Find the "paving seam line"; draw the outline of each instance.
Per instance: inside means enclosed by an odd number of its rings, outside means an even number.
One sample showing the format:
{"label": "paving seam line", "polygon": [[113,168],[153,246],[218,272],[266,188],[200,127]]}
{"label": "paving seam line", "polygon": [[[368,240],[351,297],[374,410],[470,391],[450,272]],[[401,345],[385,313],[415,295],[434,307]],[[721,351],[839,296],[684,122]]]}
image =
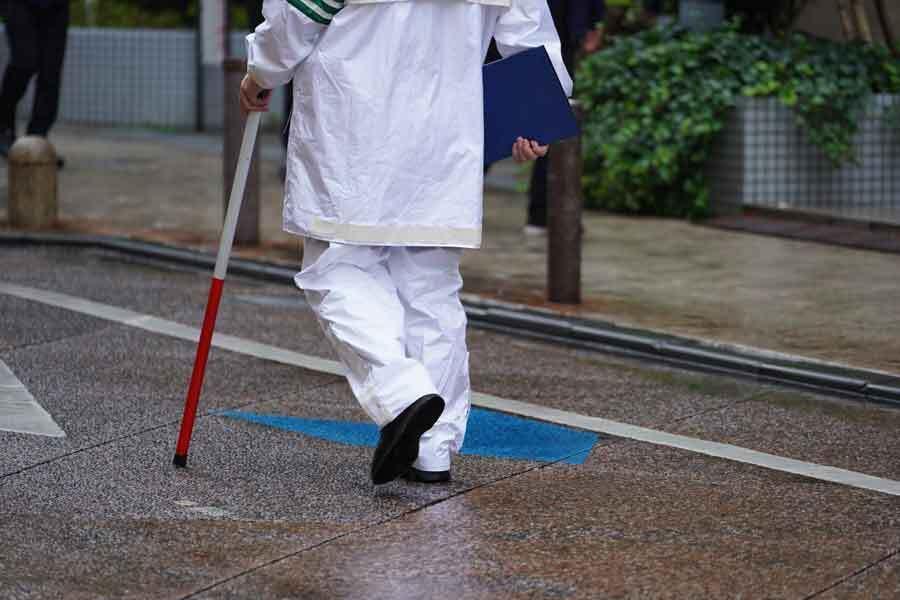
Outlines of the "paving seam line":
{"label": "paving seam line", "polygon": [[[0,473],[0,485],[4,484],[3,480],[26,472],[50,463],[73,456],[120,441],[132,438],[168,427],[178,426],[181,420],[180,416],[175,420],[166,422],[123,434],[115,437],[97,442],[84,447],[76,448],[71,451],[45,459],[39,462],[27,465],[16,470],[5,473]],[[221,412],[227,410],[237,410],[247,408],[271,401],[267,399],[239,405],[225,409],[221,408],[213,409],[198,413],[198,420],[203,418],[220,416]],[[315,390],[339,383],[341,380],[333,380],[311,386],[310,390]]]}
{"label": "paving seam line", "polygon": [[735,400],[690,414],[673,418],[668,421],[663,423],[659,423],[658,427],[673,426],[691,421],[702,417],[711,415],[726,410],[739,407],[743,405],[766,397],[772,393],[767,390],[749,392],[745,397],[741,397]]}
{"label": "paving seam line", "polygon": [[[600,321],[570,318],[525,307],[469,297],[464,302],[469,321],[476,326],[514,335],[541,339],[545,341],[593,351],[615,352],[626,356],[703,372],[711,372],[824,393],[858,401],[900,408],[900,376],[872,370],[849,368],[795,356],[772,357],[774,353],[743,347],[739,349],[724,348],[697,340],[652,331],[621,327]],[[216,257],[199,251],[118,237],[97,235],[18,232],[0,232],[0,245],[52,245],[92,247],[198,267],[212,268]],[[251,260],[232,259],[229,273],[293,286],[295,269]]]}
{"label": "paving seam line", "polygon": [[803,600],[812,600],[821,596],[826,593],[835,589],[867,572],[876,567],[896,557],[900,557],[900,549],[896,549],[875,561],[858,569],[852,573],[839,579],[830,585],[803,598]]}
{"label": "paving seam line", "polygon": [[[473,392],[472,404],[480,407],[575,428],[682,450],[847,486],[900,496],[900,482],[829,466],[786,458],[732,445],[683,436],[647,428],[480,393]],[[0,282],[0,293],[90,315],[175,338],[196,342],[200,334],[199,329],[121,308],[68,295]],[[337,375],[344,374],[344,369],[340,363],[228,335],[215,334],[212,343],[215,347],[280,363]]]}

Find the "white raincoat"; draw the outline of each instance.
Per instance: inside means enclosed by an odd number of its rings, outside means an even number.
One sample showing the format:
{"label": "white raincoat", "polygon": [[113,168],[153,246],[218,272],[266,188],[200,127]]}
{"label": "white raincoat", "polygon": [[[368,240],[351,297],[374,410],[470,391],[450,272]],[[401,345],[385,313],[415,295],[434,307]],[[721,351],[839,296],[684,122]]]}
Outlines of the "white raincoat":
{"label": "white raincoat", "polygon": [[346,368],[352,391],[371,418],[382,428],[421,396],[437,393],[445,400],[445,409],[435,426],[420,438],[415,469],[434,472],[450,470],[452,454],[461,450],[470,404],[465,312],[459,298],[461,248],[481,245],[483,137],[482,63],[492,36],[503,55],[545,44],[565,90],[572,85],[561,58],[559,41],[545,0],[346,0],[265,0],[265,22],[248,39],[249,73],[262,87],[272,88],[294,79],[294,112],[289,140],[284,229],[306,237],[302,270],[295,278]]}
{"label": "white raincoat", "polygon": [[265,22],[247,38],[250,75],[264,88],[273,88],[294,80],[294,111],[288,148],[284,229],[289,232],[326,241],[365,245],[480,247],[481,240],[483,167],[483,120],[482,63],[492,36],[503,56],[541,45],[546,46],[565,90],[570,93],[572,84],[561,58],[559,40],[545,0],[346,0],[265,0]]}

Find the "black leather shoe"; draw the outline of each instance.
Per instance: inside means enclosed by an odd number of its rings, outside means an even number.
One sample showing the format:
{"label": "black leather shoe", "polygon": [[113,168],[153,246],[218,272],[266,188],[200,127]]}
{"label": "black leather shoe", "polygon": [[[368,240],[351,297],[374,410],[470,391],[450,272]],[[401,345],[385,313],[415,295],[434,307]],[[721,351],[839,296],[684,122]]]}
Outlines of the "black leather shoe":
{"label": "black leather shoe", "polygon": [[13,130],[9,129],[0,130],[0,156],[7,158],[10,150],[15,141],[15,136]]}
{"label": "black leather shoe", "polygon": [[371,469],[371,477],[374,484],[378,485],[387,483],[406,473],[418,456],[420,437],[436,423],[443,411],[445,404],[439,395],[427,395],[417,400],[392,421],[381,429],[379,441],[374,454]]}
{"label": "black leather shoe", "polygon": [[449,470],[443,471],[423,471],[411,467],[404,476],[407,481],[418,483],[432,484],[437,483],[443,483],[451,481],[451,473]]}

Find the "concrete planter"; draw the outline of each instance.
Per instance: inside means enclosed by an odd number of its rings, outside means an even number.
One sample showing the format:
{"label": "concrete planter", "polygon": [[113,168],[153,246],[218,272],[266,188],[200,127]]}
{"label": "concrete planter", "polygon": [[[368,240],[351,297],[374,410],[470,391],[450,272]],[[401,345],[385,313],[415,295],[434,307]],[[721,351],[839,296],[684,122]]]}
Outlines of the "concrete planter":
{"label": "concrete planter", "polygon": [[813,145],[796,123],[795,115],[777,99],[745,99],[729,117],[724,131],[720,134],[707,167],[714,213],[733,214],[748,206],[827,214],[855,219],[900,223],[900,131],[891,128],[885,117],[887,110],[900,103],[900,96],[879,95],[872,97],[865,110],[855,142],[858,163],[835,168],[820,149]]}

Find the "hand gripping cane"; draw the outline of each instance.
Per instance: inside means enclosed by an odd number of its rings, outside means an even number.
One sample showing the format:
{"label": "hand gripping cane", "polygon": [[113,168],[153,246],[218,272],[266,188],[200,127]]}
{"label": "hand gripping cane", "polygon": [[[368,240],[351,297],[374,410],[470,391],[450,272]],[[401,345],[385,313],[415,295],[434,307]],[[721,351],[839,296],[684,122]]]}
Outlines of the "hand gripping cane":
{"label": "hand gripping cane", "polygon": [[222,232],[213,276],[191,379],[188,391],[173,463],[180,467],[186,467],[187,457],[201,390],[221,296],[245,188],[261,117],[261,112],[251,112],[247,119],[226,217]]}

